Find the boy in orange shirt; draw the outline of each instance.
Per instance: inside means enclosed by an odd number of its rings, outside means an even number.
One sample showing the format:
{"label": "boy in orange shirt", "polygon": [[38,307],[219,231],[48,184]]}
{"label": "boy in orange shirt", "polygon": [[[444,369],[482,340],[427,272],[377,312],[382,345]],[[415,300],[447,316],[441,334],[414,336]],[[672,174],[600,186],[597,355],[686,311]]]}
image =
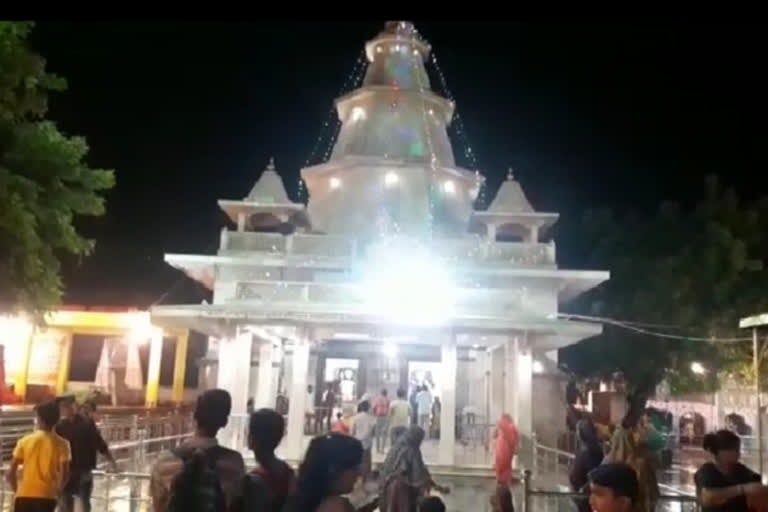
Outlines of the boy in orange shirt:
{"label": "boy in orange shirt", "polygon": [[[67,480],[71,455],[69,443],[53,431],[59,419],[59,404],[54,401],[48,401],[38,405],[35,409],[37,417],[37,430],[21,438],[14,449],[12,462],[6,478],[15,493],[14,512],[53,512],[56,507],[58,498]],[[23,465],[22,481],[18,482],[18,468]]]}

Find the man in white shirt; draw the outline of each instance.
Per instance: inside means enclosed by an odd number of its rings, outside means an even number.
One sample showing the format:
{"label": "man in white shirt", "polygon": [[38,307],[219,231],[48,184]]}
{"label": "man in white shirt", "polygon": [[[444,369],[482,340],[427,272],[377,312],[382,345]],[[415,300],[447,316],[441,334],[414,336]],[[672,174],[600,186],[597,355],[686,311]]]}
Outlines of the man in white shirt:
{"label": "man in white shirt", "polygon": [[305,398],[305,430],[308,434],[312,434],[316,433],[316,426],[314,421],[315,411],[315,400],[314,390],[312,385],[307,385],[307,395]]}
{"label": "man in white shirt", "polygon": [[432,395],[427,386],[423,385],[416,397],[418,418],[418,423],[428,436],[429,430],[429,423],[432,406]]}
{"label": "man in white shirt", "polygon": [[372,448],[376,424],[376,417],[370,414],[370,402],[364,401],[358,405],[358,413],[353,417],[351,431],[352,436],[359,440],[363,444],[364,453],[361,471],[361,477],[364,482],[371,470],[372,458]]}

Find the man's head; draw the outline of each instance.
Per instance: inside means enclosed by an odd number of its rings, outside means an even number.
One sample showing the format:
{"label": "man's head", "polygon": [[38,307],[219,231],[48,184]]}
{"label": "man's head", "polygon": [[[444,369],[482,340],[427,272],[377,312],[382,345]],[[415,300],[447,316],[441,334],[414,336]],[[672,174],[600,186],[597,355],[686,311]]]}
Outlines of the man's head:
{"label": "man's head", "polygon": [[382,389],[381,391],[381,395],[385,397],[386,397],[388,393],[387,389]]}
{"label": "man's head", "polygon": [[704,449],[712,454],[720,465],[730,469],[734,467],[739,461],[740,457],[740,438],[735,434],[728,430],[719,430],[719,431],[705,435],[703,441],[702,445]]}
{"label": "man's head", "polygon": [[365,413],[369,412],[370,408],[370,404],[368,400],[363,400],[358,406],[358,412]]}
{"label": "man's head", "polygon": [[35,411],[38,423],[38,427],[44,430],[52,430],[58,422],[60,417],[60,412],[59,405],[54,399],[40,403],[35,407]]}
{"label": "man's head", "polygon": [[400,399],[405,399],[406,397],[406,392],[404,389],[400,388],[397,391],[397,397]]}
{"label": "man's head", "polygon": [[313,391],[313,387],[312,385],[308,385],[307,387],[307,391],[308,393],[312,393]]}
{"label": "man's head", "polygon": [[637,497],[639,485],[635,471],[628,465],[621,463],[610,463],[599,466],[589,474],[590,490],[590,506],[594,512],[630,512],[634,501]]}
{"label": "man's head", "polygon": [[81,413],[85,416],[89,418],[93,418],[97,408],[96,402],[93,400],[87,400],[80,406]]}
{"label": "man's head", "polygon": [[65,394],[57,397],[56,401],[58,402],[60,413],[61,418],[69,418],[75,415],[75,404],[76,406],[75,396],[71,394]]}
{"label": "man's head", "polygon": [[197,426],[199,434],[208,437],[215,437],[218,431],[227,424],[229,415],[231,411],[231,396],[227,391],[220,389],[212,389],[204,392],[198,396],[195,409],[194,416]]}
{"label": "man's head", "polygon": [[272,455],[282,439],[285,432],[285,422],[282,416],[272,409],[263,408],[251,414],[249,425],[249,446],[258,457]]}

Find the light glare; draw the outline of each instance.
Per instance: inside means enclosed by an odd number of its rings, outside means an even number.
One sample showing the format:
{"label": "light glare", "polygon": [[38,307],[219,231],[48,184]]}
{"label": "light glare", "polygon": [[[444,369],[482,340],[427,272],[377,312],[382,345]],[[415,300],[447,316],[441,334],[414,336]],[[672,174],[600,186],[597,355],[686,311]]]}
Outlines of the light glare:
{"label": "light glare", "polygon": [[341,180],[337,177],[331,177],[329,181],[330,188],[333,190],[337,189],[341,187]]}
{"label": "light glare", "polygon": [[443,184],[443,189],[445,193],[450,195],[454,195],[456,191],[455,184],[452,180],[446,180]]}
{"label": "light glare", "polygon": [[390,171],[391,172],[387,172],[384,179],[386,187],[390,188],[398,184],[399,182],[399,177],[397,173]]}
{"label": "light glare", "polygon": [[702,375],[706,373],[706,368],[699,362],[695,361],[693,362],[692,362],[690,367],[692,372],[698,375]]}

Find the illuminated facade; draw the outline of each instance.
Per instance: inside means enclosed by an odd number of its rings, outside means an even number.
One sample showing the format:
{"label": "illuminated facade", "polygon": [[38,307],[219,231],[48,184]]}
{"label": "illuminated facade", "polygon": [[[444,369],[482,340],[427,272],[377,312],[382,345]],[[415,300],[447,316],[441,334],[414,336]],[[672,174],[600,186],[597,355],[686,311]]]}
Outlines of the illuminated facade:
{"label": "illuminated facade", "polygon": [[[254,396],[257,406],[275,407],[277,394],[289,397],[287,455],[298,460],[304,447],[303,426],[307,400],[317,400],[328,381],[341,382],[344,394],[359,396],[428,384],[440,402],[439,433],[430,462],[453,466],[465,463],[454,425],[470,415],[476,423],[495,423],[503,412],[512,413],[526,441],[535,431],[559,429],[560,384],[553,376],[557,349],[601,332],[599,326],[557,319],[558,305],[608,279],[608,272],[562,270],[557,267],[554,241],[542,241],[544,231],[556,221],[558,214],[535,212],[511,173],[486,211],[472,209],[483,179],[475,172],[456,166],[447,132],[455,105],[431,92],[424,64],[431,50],[409,22],[394,22],[365,46],[369,65],[362,87],[336,100],[342,127],[328,162],[301,169],[309,194],[308,205],[291,202],[272,162],[245,198],[218,202],[237,228],[223,230],[217,255],[167,254],[166,261],[213,291],[213,304],[154,307],[152,320],[159,325],[197,330],[209,335],[208,385],[222,387],[233,393],[234,413],[244,413],[247,399]],[[279,225],[290,226],[286,234],[264,231]],[[307,394],[308,383],[316,387],[314,395]],[[251,360],[259,361],[251,372]]]}
{"label": "illuminated facade", "polygon": [[[175,337],[175,353],[173,383],[170,395],[171,400],[178,403],[183,401],[188,339],[188,330],[165,333],[151,324],[149,312],[134,310],[101,310],[70,307],[51,312],[45,316],[45,327],[36,327],[22,316],[0,317],[0,344],[3,350],[3,365],[6,403],[31,401],[73,390],[96,388],[113,393],[113,404],[118,406],[118,395],[125,396],[121,391],[130,388],[142,395],[146,406],[152,407],[157,404],[160,392],[159,381],[163,338]],[[73,352],[73,339],[79,335],[89,336],[91,343],[103,339],[105,343],[92,343],[92,347],[82,347],[101,354],[94,382],[70,382],[70,368],[72,359],[79,356]],[[138,357],[138,345],[150,344],[147,377],[145,385]],[[40,389],[32,397],[28,393],[30,385]]]}

